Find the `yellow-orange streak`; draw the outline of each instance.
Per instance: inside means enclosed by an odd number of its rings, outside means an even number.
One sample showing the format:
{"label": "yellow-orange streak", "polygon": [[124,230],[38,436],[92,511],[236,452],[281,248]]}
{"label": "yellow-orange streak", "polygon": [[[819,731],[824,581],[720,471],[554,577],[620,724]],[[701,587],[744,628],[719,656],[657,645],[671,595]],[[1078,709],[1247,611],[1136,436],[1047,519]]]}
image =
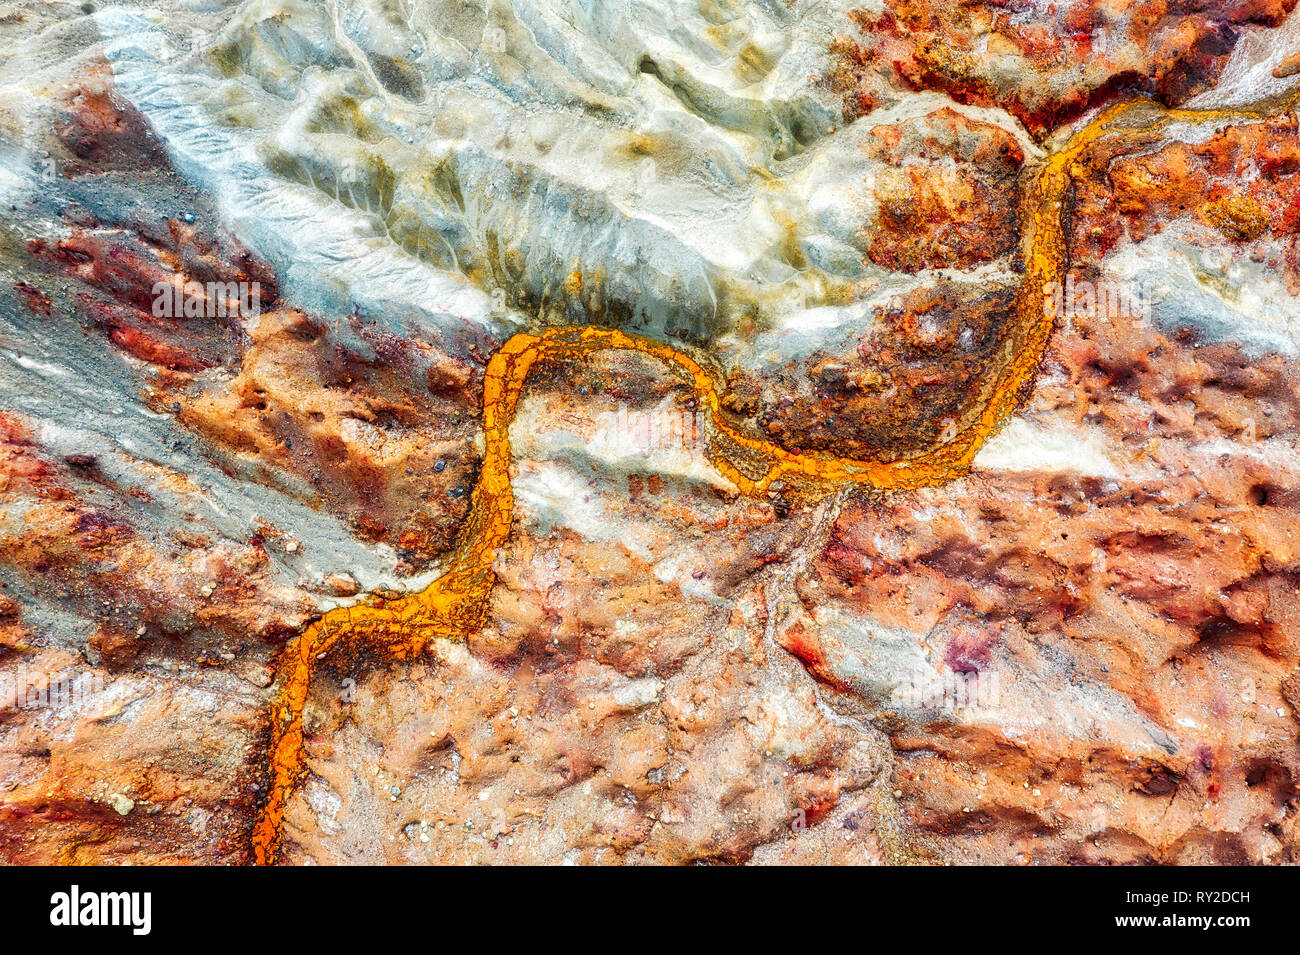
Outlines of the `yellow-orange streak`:
{"label": "yellow-orange streak", "polygon": [[[739,431],[725,422],[714,377],[690,356],[666,344],[619,330],[568,326],[514,335],[491,358],[485,376],[482,422],[485,450],[469,513],[444,574],[419,594],[329,611],[285,647],[278,675],[280,686],[272,713],[269,793],[253,831],[254,860],[258,865],[276,862],[285,809],[303,766],[303,712],[315,663],[339,643],[374,649],[394,659],[412,659],[434,638],[461,638],[481,627],[495,577],[492,562],[510,534],[513,509],[508,431],[530,369],[537,362],[607,350],[637,351],[661,361],[686,380],[708,411],[717,437],[711,451],[716,468],[745,495],[764,494],[778,477],[827,486],[860,484],[884,491],[916,488],[949,480],[968,471],[978,449],[1009,415],[1041,359],[1054,324],[1046,286],[1062,278],[1068,261],[1064,236],[1064,209],[1073,164],[1086,147],[1103,135],[1148,134],[1169,123],[1264,119],[1268,114],[1254,107],[1217,110],[1164,110],[1147,100],[1134,100],[1111,107],[1078,132],[1045,162],[1026,206],[1032,209],[1024,239],[1025,273],[1000,358],[1001,372],[982,388],[973,418],[954,438],[912,458],[889,462],[792,451]],[[747,458],[772,462],[760,477],[749,477],[721,449],[728,443],[745,451]],[[1134,127],[1117,126],[1124,115],[1142,108],[1162,111],[1153,121]],[[1289,110],[1300,97],[1300,90],[1280,105]]]}

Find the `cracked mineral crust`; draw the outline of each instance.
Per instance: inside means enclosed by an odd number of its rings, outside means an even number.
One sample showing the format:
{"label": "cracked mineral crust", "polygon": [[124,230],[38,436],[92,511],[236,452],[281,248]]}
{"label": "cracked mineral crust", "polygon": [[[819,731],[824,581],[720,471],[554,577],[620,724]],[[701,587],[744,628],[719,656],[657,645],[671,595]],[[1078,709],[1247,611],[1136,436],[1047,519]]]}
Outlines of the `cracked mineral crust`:
{"label": "cracked mineral crust", "polygon": [[[18,863],[1286,864],[1300,860],[1300,71],[1300,16],[1293,0],[1014,3],[937,0],[327,0],[220,0],[63,4],[18,0],[0,13],[0,860]],[[579,347],[584,328],[626,332],[621,347]]]}

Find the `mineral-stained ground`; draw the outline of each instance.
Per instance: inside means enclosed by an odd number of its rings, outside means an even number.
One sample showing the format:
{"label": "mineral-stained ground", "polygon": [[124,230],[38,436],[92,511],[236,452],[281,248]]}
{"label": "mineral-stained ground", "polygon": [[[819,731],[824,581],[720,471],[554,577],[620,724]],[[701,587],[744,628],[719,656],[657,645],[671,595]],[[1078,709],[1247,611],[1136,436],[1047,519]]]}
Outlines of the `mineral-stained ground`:
{"label": "mineral-stained ground", "polygon": [[1300,17],[1291,0],[167,0],[140,4],[18,1],[0,6],[0,859],[21,863],[1289,863],[1300,861]]}

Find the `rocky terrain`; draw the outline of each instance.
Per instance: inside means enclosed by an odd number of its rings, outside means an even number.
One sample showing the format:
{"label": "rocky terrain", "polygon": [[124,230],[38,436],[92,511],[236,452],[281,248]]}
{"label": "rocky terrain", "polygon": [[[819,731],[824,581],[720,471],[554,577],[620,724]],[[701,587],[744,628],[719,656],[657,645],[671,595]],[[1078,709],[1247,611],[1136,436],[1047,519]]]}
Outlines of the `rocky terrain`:
{"label": "rocky terrain", "polygon": [[[288,665],[313,621],[425,592],[461,565],[466,529],[484,518],[490,358],[518,334],[571,325],[620,329],[688,356],[717,387],[719,407],[655,355],[629,348],[547,358],[531,367],[508,428],[513,513],[473,626],[424,629],[414,655],[359,641],[313,657],[301,709],[301,752],[275,832],[280,863],[1286,864],[1300,857],[1300,134],[1300,17],[1291,1],[1054,3],[605,0],[65,3],[22,0],[0,15],[0,859],[15,863],[247,863],[277,777],[270,765],[292,686]],[[777,480],[748,493],[768,454],[908,466],[982,428],[1040,298],[1051,305],[1031,377],[965,463],[914,489],[869,482]],[[1064,199],[1054,207],[1042,177],[1069,148]],[[1142,98],[1150,101],[1097,126],[1101,111]],[[739,454],[720,425],[767,450]],[[1055,289],[1027,287],[1050,258]]]}

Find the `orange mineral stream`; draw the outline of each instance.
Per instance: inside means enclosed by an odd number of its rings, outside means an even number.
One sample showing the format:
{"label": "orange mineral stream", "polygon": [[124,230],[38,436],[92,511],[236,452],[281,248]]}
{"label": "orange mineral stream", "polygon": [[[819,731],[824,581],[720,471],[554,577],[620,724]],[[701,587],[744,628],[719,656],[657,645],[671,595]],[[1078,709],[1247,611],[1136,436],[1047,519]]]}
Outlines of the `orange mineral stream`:
{"label": "orange mineral stream", "polygon": [[[791,451],[730,427],[721,412],[719,389],[712,374],[691,357],[664,343],[616,330],[591,327],[557,327],[513,336],[491,358],[485,376],[482,421],[485,450],[468,517],[461,529],[446,572],[420,593],[330,610],[285,647],[277,675],[278,687],[272,708],[268,796],[253,829],[253,860],[260,865],[276,863],[286,807],[304,767],[303,713],[315,665],[333,649],[368,650],[396,660],[414,658],[435,638],[463,639],[482,627],[495,578],[493,561],[510,536],[513,508],[509,429],[530,371],[537,362],[574,358],[602,350],[638,351],[663,363],[692,388],[710,423],[710,455],[716,468],[745,495],[763,495],[778,478],[816,489],[859,484],[883,492],[938,484],[967,473],[978,449],[1010,414],[1041,360],[1055,321],[1047,285],[1063,280],[1067,259],[1064,236],[1066,204],[1075,161],[1092,142],[1111,135],[1140,138],[1175,122],[1250,122],[1267,118],[1270,111],[1255,106],[1225,110],[1166,110],[1144,99],[1111,106],[1049,156],[1025,200],[1023,249],[1026,273],[996,361],[1000,369],[973,403],[964,428],[950,440],[913,457],[889,462]],[[1289,111],[1300,95],[1293,94],[1275,108]],[[1133,113],[1137,124],[1124,122]]]}

